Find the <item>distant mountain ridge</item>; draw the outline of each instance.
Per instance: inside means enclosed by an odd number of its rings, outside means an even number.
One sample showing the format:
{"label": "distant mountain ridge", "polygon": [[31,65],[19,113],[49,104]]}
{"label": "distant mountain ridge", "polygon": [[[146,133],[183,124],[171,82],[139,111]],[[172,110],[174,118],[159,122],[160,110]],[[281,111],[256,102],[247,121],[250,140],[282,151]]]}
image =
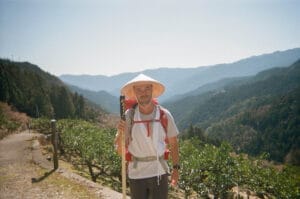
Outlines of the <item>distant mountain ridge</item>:
{"label": "distant mountain ridge", "polygon": [[205,66],[193,68],[162,68],[131,73],[124,73],[108,77],[109,76],[97,75],[62,75],[58,78],[67,83],[82,88],[94,91],[99,91],[104,90],[115,96],[119,96],[119,91],[122,85],[138,74],[143,73],[152,77],[164,83],[166,87],[166,92],[160,99],[161,101],[165,101],[176,95],[188,92],[198,88],[203,85],[217,81],[226,78],[247,76],[254,75],[259,72],[271,68],[288,66],[297,61],[300,57],[300,48],[295,48],[284,51],[277,51],[273,53],[250,57],[233,63],[212,65],[213,66]]}

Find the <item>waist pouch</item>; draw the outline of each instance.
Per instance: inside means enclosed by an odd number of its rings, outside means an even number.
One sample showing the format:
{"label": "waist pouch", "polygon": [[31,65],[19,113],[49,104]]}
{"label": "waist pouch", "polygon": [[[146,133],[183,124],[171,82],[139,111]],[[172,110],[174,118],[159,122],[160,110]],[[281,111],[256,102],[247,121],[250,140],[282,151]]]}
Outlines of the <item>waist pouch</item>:
{"label": "waist pouch", "polygon": [[[136,157],[132,155],[131,156],[131,161],[133,161],[133,168],[137,168],[138,164],[138,162],[147,162],[156,161],[157,159],[157,157],[155,156],[139,157]],[[162,167],[167,174],[168,172],[168,166],[165,158],[165,154],[161,156],[158,159]]]}
{"label": "waist pouch", "polygon": [[[133,161],[133,155],[127,150],[126,149],[125,158],[127,162]],[[169,158],[170,151],[169,149],[165,149],[164,154],[164,155],[160,157],[163,157],[164,160],[168,160]],[[155,157],[155,159],[153,160],[149,160],[152,161],[156,160],[156,157],[157,156],[148,156],[150,157],[146,157],[138,158],[142,160],[138,160],[140,161],[144,161],[148,159],[152,159],[152,157]]]}

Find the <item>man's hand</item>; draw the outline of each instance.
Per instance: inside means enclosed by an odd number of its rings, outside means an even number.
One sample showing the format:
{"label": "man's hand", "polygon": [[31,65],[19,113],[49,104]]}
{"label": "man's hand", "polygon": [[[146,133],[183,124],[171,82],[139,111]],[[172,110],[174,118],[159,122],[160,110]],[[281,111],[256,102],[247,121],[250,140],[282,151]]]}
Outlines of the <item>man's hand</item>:
{"label": "man's hand", "polygon": [[125,128],[125,123],[127,123],[123,120],[120,120],[117,127],[119,133],[120,132],[124,132]]}
{"label": "man's hand", "polygon": [[120,120],[117,127],[118,131],[116,135],[116,137],[114,141],[115,147],[117,152],[121,157],[122,153],[122,134],[124,133],[125,129],[126,122],[124,120]]}
{"label": "man's hand", "polygon": [[172,171],[171,178],[171,186],[175,187],[176,185],[177,187],[179,176],[179,171],[177,169],[173,169]]}

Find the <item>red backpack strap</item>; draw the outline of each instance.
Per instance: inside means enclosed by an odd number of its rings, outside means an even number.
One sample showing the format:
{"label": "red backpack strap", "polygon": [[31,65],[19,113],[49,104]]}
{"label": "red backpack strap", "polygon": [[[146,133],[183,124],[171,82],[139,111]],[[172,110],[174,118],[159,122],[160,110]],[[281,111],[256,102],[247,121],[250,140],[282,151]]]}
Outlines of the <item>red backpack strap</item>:
{"label": "red backpack strap", "polygon": [[168,119],[164,111],[160,108],[159,107],[160,113],[160,120],[162,125],[164,129],[166,134],[167,134],[168,123]]}
{"label": "red backpack strap", "polygon": [[160,113],[160,121],[164,130],[166,134],[165,142],[168,144],[168,139],[167,135],[168,129],[168,119],[166,113],[161,109],[163,108],[159,107]]}
{"label": "red backpack strap", "polygon": [[[135,107],[136,109],[137,104],[135,104],[130,110],[129,116],[130,124],[130,138],[131,140],[131,135],[132,127],[134,123],[144,123],[148,124],[147,127],[148,133],[148,137],[149,135],[149,129],[150,131],[149,124],[151,122],[153,122],[153,120],[138,121],[134,121]],[[166,114],[159,105],[160,116],[159,121],[160,121],[163,128],[166,134],[167,135],[168,127],[168,119]],[[168,143],[167,140],[167,136],[166,139],[165,141]]]}

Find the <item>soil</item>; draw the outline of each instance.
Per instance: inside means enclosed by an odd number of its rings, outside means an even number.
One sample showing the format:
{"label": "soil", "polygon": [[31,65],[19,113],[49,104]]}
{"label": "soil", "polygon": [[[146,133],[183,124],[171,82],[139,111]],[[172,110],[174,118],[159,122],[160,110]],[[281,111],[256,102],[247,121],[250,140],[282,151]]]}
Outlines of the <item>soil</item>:
{"label": "soil", "polygon": [[59,163],[59,169],[53,171],[53,163],[51,160],[47,160],[47,155],[42,153],[42,149],[38,140],[39,134],[23,131],[24,132],[9,135],[0,141],[0,199],[34,199],[51,198],[56,199],[61,198],[65,199],[88,198],[94,198],[113,199],[122,198],[122,194],[115,191],[109,188],[93,182],[81,176],[70,171],[66,165]]}

